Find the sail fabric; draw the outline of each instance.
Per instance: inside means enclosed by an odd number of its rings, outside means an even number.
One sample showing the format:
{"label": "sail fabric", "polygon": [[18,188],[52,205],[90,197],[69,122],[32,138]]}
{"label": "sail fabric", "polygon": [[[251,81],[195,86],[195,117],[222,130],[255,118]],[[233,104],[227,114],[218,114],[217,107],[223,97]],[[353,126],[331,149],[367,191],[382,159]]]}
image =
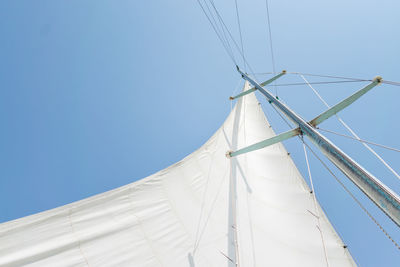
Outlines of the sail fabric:
{"label": "sail fabric", "polygon": [[[353,259],[319,206],[315,208],[313,197],[309,188],[282,144],[277,144],[233,158],[226,158],[226,153],[255,143],[275,135],[255,95],[251,93],[239,99],[226,120],[213,136],[200,148],[179,162],[151,176],[119,188],[61,207],[12,221],[0,224],[0,266],[146,266],[186,266],[190,267],[255,266],[355,266]],[[250,89],[247,83],[244,90]],[[318,228],[318,213],[320,224]]]}

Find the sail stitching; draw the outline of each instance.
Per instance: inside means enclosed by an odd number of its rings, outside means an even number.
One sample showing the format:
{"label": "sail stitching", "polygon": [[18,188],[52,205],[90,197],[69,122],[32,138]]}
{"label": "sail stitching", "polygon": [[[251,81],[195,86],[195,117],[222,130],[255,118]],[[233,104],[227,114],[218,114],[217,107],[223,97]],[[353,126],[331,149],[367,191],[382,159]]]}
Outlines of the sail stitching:
{"label": "sail stitching", "polygon": [[70,226],[72,230],[73,235],[75,236],[78,242],[78,244],[79,250],[87,265],[88,266],[90,266],[87,258],[81,246],[81,242],[80,239],[77,234],[74,227],[73,228],[73,223],[71,217],[72,211],[72,207],[71,207],[68,212],[68,219]]}
{"label": "sail stitching", "polygon": [[[208,170],[208,175],[204,191],[202,198],[202,202],[201,207],[199,218],[197,228],[194,242],[193,255],[194,255],[198,246],[198,242],[200,242],[198,235],[200,230],[200,226],[204,208],[206,193],[207,195],[209,181],[211,176],[211,169],[214,157],[214,154],[211,154],[210,158],[210,162]],[[219,138],[217,139],[217,143],[218,145]]]}
{"label": "sail stitching", "polygon": [[222,185],[225,179],[224,178],[226,177],[226,173],[225,173],[222,178],[218,187],[218,190],[216,195],[215,198],[214,198],[209,212],[204,225],[200,233],[197,244],[195,248],[195,250],[197,250],[199,246],[204,233],[210,219],[212,213],[214,209],[216,203],[221,191],[222,187]]}
{"label": "sail stitching", "polygon": [[[155,249],[152,241],[148,236],[138,215],[137,215],[133,212],[131,213],[137,220],[144,237],[147,241],[149,246],[152,251],[155,258],[160,264],[161,266],[165,266],[164,265],[157,252]],[[132,197],[133,189],[134,185],[132,185],[128,187],[128,195],[129,203],[132,209],[134,209],[134,207]]]}

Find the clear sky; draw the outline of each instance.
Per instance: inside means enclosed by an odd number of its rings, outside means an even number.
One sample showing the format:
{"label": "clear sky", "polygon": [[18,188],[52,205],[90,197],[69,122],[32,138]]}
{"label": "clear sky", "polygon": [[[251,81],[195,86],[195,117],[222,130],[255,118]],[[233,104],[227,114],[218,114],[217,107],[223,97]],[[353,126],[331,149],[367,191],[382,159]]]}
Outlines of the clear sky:
{"label": "clear sky", "polygon": [[[2,0],[0,4],[0,162],[1,166],[0,189],[0,223],[76,201],[141,179],[178,161],[199,147],[216,131],[230,111],[229,96],[243,83],[201,10],[196,0],[148,1],[101,1],[97,0],[75,1],[20,1]],[[324,74],[371,79],[378,74],[387,80],[399,81],[400,37],[400,2],[395,0],[365,1],[308,1],[269,0],[276,69],[297,72]],[[310,155],[310,162],[317,195],[330,220],[349,248],[356,261],[362,266],[399,266],[400,251],[395,247],[314,158]],[[363,138],[399,148],[400,87],[383,85],[374,89],[339,115]],[[272,72],[264,0],[238,0],[245,55],[255,72]],[[325,134],[380,179],[400,194],[400,181],[393,175],[362,146],[354,141]],[[279,97],[306,119],[311,119],[325,108],[306,85],[278,87]],[[362,87],[366,83],[346,83],[335,85],[314,85],[331,105]],[[365,198],[340,172],[335,172],[395,239],[400,242],[400,230]],[[234,1],[214,0],[237,42],[239,38]],[[303,150],[297,139],[285,142],[301,172],[307,178]],[[400,171],[400,153],[376,148],[378,152],[390,163],[395,170]],[[263,106],[276,132],[286,131],[287,127],[267,104]],[[333,117],[320,127],[348,134]],[[303,82],[298,76],[288,75],[276,83]],[[328,81],[324,78],[310,77],[310,81]],[[257,80],[267,79],[268,75],[258,75]],[[238,63],[242,65],[240,58],[236,55]]]}

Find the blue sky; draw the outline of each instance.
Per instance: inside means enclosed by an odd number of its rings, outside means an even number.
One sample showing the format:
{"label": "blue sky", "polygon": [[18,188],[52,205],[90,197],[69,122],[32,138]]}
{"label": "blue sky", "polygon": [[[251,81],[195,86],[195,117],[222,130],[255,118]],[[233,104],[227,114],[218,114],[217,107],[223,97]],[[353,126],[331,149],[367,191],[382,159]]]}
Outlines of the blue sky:
{"label": "blue sky", "polygon": [[[0,191],[0,223],[79,200],[143,178],[178,161],[199,147],[216,131],[230,111],[229,97],[238,85],[240,77],[195,0],[154,1],[14,1],[0,1],[0,120],[0,156],[1,168]],[[269,0],[276,70],[355,77],[370,79],[379,74],[386,80],[400,81],[399,69],[400,47],[398,1],[307,1]],[[360,266],[394,266],[400,262],[400,253],[314,158],[309,156],[318,199]],[[339,115],[364,138],[399,148],[399,87],[383,85],[374,89]],[[246,59],[257,73],[272,71],[264,0],[238,0]],[[375,175],[399,193],[400,181],[357,142],[325,134]],[[311,119],[325,108],[306,86],[289,86],[278,88],[279,97],[306,119]],[[329,103],[333,104],[362,87],[362,83],[315,86]],[[343,180],[396,240],[400,241],[399,229],[377,209],[339,172],[334,172]],[[214,1],[238,42],[239,38],[234,1]],[[294,139],[284,142],[305,177],[306,168],[301,145]],[[263,106],[276,132],[286,131],[287,127],[267,104]],[[376,148],[379,152],[396,170],[400,171],[399,153]],[[320,126],[348,134],[333,118]],[[280,83],[303,82],[298,76],[288,75]],[[324,78],[310,77],[310,81],[328,81]],[[257,75],[259,81],[269,76]]]}

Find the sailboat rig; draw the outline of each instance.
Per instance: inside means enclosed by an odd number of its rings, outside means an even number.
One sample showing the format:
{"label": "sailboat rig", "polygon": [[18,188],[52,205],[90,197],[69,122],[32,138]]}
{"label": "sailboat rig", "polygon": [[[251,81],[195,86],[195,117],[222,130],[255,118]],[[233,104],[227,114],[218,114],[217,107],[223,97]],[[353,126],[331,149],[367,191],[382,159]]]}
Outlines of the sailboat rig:
{"label": "sailboat rig", "polygon": [[[371,174],[338,148],[330,141],[316,130],[315,127],[327,119],[333,116],[341,110],[348,106],[374,87],[383,81],[381,77],[376,77],[370,84],[321,114],[309,122],[307,122],[291,110],[278,99],[256,82],[238,69],[239,73],[255,87],[241,94],[242,95],[252,92],[257,89],[267,98],[270,103],[274,105],[288,117],[292,122],[296,124],[297,128],[290,131],[240,150],[235,152],[229,152],[228,156],[233,156],[238,155],[244,152],[249,152],[255,149],[259,149],[287,139],[294,136],[301,135],[307,136],[342,172],[366,194],[369,198],[400,227],[400,200],[399,196]],[[283,75],[285,71],[264,83],[266,85]]]}
{"label": "sailboat rig", "polygon": [[[259,83],[252,75],[253,71],[244,54],[237,0],[235,4],[241,43],[237,44],[212,1],[197,0],[244,82],[243,91],[228,98],[235,104],[225,121],[210,139],[197,150],[175,164],[143,179],[104,193],[44,212],[0,224],[0,266],[185,266],[192,267],[225,266],[233,267],[262,266],[357,266],[350,250],[334,228],[318,201],[312,180],[307,151],[318,157],[305,140],[307,138],[366,196],[398,227],[400,227],[400,196],[328,139],[319,127],[321,123],[333,117],[382,83],[395,84],[378,76],[370,80],[356,80],[369,83],[358,91],[327,109],[310,120],[305,120],[280,99],[278,95],[271,92],[275,82],[290,72],[276,72],[273,56],[271,78]],[[303,145],[310,185],[304,179],[282,142],[291,138],[298,138]],[[269,103],[290,126],[290,130],[279,134],[275,133],[261,106],[261,102]],[[347,188],[340,183],[399,250],[399,245]],[[368,147],[393,173],[397,174],[379,155],[354,133],[354,138]],[[243,66],[239,68],[231,47],[236,47],[243,60]],[[300,75],[308,86],[320,97],[311,84],[301,73],[295,73]],[[271,54],[273,50],[270,24],[268,24]],[[261,96],[261,101],[257,100],[256,93]]]}

